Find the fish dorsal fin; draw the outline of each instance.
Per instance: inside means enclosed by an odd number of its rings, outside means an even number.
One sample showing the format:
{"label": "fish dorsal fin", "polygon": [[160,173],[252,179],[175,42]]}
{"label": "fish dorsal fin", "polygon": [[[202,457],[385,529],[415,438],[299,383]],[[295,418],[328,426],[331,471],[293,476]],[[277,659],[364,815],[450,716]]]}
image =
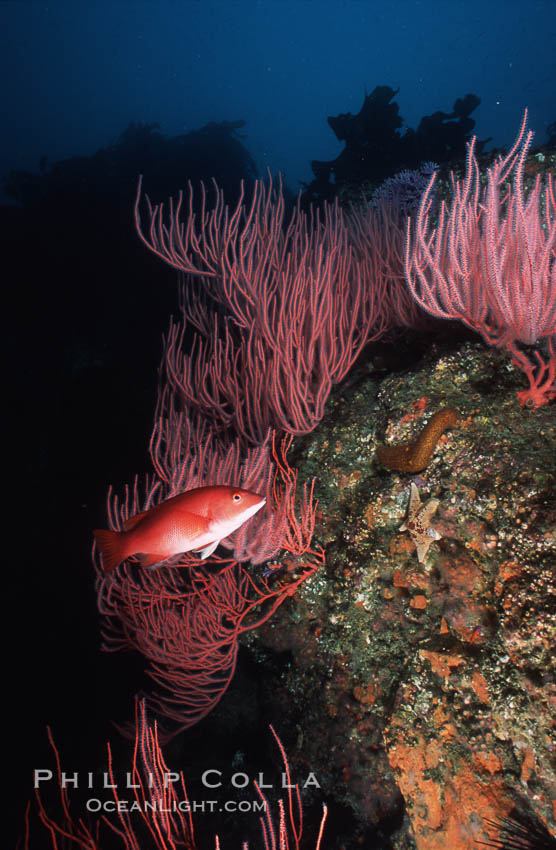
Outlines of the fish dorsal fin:
{"label": "fish dorsal fin", "polygon": [[[123,522],[123,528],[125,532],[133,530],[142,520],[147,518],[150,520],[166,512],[173,499],[170,499],[162,503],[142,512],[133,515]],[[191,527],[193,533],[205,533],[207,529],[207,518],[201,514],[187,510],[180,510],[176,505],[174,508],[184,519]]]}
{"label": "fish dorsal fin", "polygon": [[152,509],[150,510],[144,511],[134,515],[123,522],[123,529],[127,532],[131,530],[143,519],[149,514],[152,514]]}

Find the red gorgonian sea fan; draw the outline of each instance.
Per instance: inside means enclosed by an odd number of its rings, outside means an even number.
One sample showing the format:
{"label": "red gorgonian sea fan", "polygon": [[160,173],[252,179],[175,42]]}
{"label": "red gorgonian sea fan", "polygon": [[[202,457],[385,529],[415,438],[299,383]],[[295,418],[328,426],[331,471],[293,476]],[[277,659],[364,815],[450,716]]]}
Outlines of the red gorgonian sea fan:
{"label": "red gorgonian sea fan", "polygon": [[[469,143],[465,179],[453,182],[453,197],[449,207],[443,201],[436,224],[431,221],[431,195],[435,174],[423,195],[415,222],[408,221],[405,263],[406,281],[413,296],[423,309],[440,318],[459,319],[482,335],[489,344],[504,347],[512,356],[512,363],[522,369],[529,379],[529,387],[517,393],[522,406],[539,407],[556,398],[556,197],[553,176],[548,172],[543,185],[539,174],[527,197],[522,189],[525,162],[532,139],[532,132],[526,130],[527,111],[512,149],[488,168],[486,184],[481,191],[479,167],[474,152],[475,138]],[[536,349],[533,361],[516,343],[531,345],[540,341],[546,343],[546,360]]]}
{"label": "red gorgonian sea fan", "polygon": [[[67,787],[62,781],[61,761],[50,730],[48,736],[56,761],[56,778],[60,791],[61,812],[56,816],[50,814],[40,794],[40,780],[35,791],[38,819],[50,836],[50,846],[55,850],[69,845],[87,850],[103,850],[108,836],[125,850],[177,850],[183,848],[194,850],[198,847],[191,811],[193,807],[189,800],[183,773],[172,771],[167,764],[161,748],[157,723],[148,721],[144,701],[136,700],[134,731],[134,745],[126,792],[127,800],[119,795],[110,743],[107,744],[109,788],[112,799],[105,802],[103,814],[97,818],[76,816]],[[303,808],[299,784],[293,784],[286,752],[274,728],[270,725],[270,730],[279,749],[283,763],[287,792],[286,798],[277,802],[278,816],[273,815],[271,805],[257,782],[253,782],[258,799],[263,850],[297,850],[306,845],[303,830]],[[30,850],[32,837],[31,808],[29,803],[25,815],[25,830],[23,838],[23,850]],[[307,845],[319,850],[327,817],[327,807],[324,803],[316,837]],[[217,834],[215,840],[216,850],[221,846]],[[247,850],[247,843],[242,843],[242,850]]]}
{"label": "red gorgonian sea fan", "polygon": [[[231,429],[248,443],[261,443],[270,428],[296,435],[311,432],[322,418],[330,390],[344,378],[367,342],[382,336],[388,326],[389,314],[385,307],[382,281],[365,274],[370,270],[353,249],[345,216],[337,203],[304,213],[298,203],[287,223],[282,188],[256,180],[249,202],[242,184],[240,199],[234,210],[226,206],[222,192],[215,183],[215,206],[208,211],[205,186],[201,187],[200,211],[195,214],[193,190],[190,184],[188,200],[180,193],[176,202],[171,199],[167,208],[147,202],[147,224],[141,218],[141,181],[138,186],[135,213],[137,231],[144,244],[161,259],[187,276],[182,301],[183,321],[171,324],[164,357],[165,379],[185,407],[211,419],[215,430]],[[191,351],[184,351],[183,340],[186,324],[195,326],[197,334]]]}

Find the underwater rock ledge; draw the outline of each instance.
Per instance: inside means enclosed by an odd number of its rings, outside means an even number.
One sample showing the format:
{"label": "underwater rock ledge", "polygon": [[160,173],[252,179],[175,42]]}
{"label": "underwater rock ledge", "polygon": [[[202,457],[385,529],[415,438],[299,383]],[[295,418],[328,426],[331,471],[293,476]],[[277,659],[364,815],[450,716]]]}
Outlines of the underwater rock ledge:
{"label": "underwater rock ledge", "polygon": [[[553,650],[556,634],[556,405],[531,412],[520,407],[514,394],[524,376],[509,367],[506,355],[477,343],[462,343],[455,351],[432,347],[416,367],[386,376],[380,384],[369,371],[332,399],[323,423],[304,441],[296,459],[301,481],[316,475],[319,519],[314,539],[326,547],[327,564],[264,627],[245,641],[260,672],[260,704],[286,737],[303,742],[289,754],[294,770],[309,767],[319,776],[329,808],[352,812],[359,838],[376,836],[395,849],[474,848],[494,835],[483,819],[499,820],[521,803],[555,833],[553,750],[556,692]],[[376,446],[412,440],[435,412],[445,406],[460,412],[459,428],[443,433],[426,469],[417,475],[387,471],[375,459]],[[423,564],[418,562],[411,536],[399,528],[407,517],[410,482],[416,483],[422,498],[440,501],[432,523],[442,539],[432,541]],[[269,657],[282,657],[280,680],[266,673]]]}

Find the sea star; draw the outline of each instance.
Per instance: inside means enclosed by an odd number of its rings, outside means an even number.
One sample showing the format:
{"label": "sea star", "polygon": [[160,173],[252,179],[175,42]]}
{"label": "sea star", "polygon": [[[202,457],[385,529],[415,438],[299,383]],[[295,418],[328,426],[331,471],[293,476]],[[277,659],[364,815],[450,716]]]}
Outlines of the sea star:
{"label": "sea star", "polygon": [[442,536],[429,524],[439,505],[439,499],[430,499],[422,506],[418,487],[412,481],[411,486],[407,518],[400,527],[401,531],[408,531],[413,542],[415,543],[419,562],[424,563],[429,548],[434,540],[439,540]]}

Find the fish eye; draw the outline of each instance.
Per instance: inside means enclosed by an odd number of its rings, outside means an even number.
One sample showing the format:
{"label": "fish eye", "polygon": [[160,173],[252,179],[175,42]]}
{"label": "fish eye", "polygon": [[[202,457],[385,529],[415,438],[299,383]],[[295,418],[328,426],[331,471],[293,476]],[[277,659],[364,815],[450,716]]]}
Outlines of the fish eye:
{"label": "fish eye", "polygon": [[242,497],[241,494],[236,492],[236,493],[233,494],[232,498],[234,502],[238,502],[241,501]]}

